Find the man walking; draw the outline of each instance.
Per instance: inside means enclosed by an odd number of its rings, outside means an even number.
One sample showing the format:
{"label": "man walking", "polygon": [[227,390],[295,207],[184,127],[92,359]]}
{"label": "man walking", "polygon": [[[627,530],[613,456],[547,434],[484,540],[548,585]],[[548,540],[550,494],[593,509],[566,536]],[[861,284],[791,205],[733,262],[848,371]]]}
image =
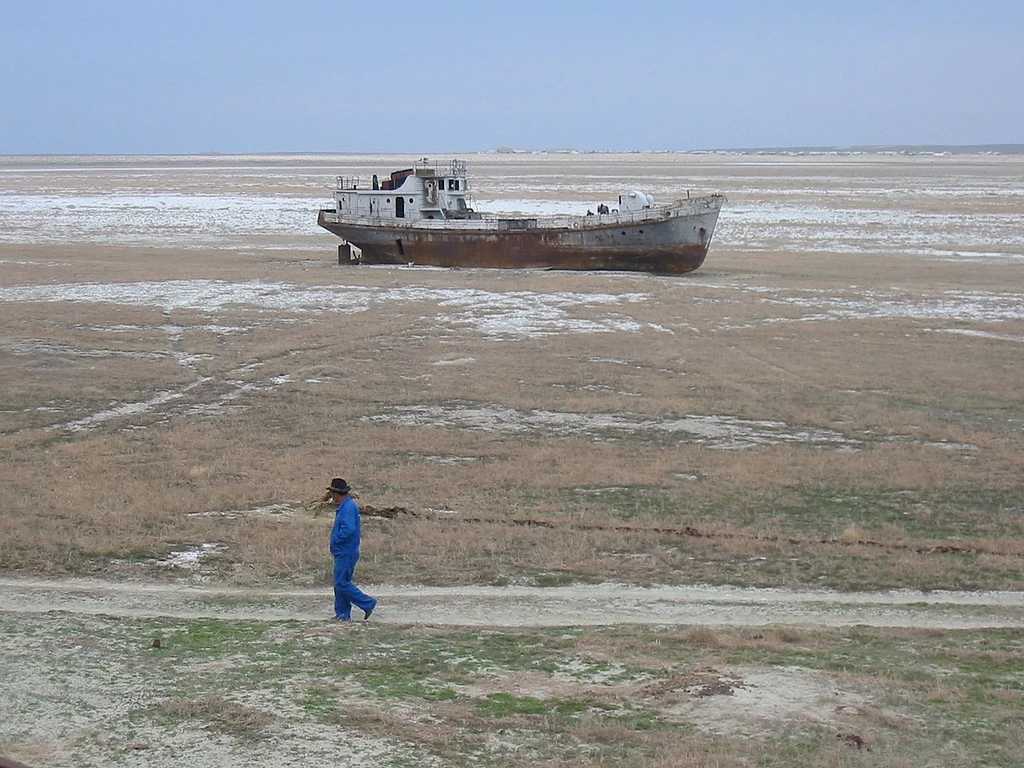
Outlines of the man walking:
{"label": "man walking", "polygon": [[327,490],[329,498],[337,504],[336,514],[330,537],[330,551],[334,558],[333,580],[335,600],[335,620],[348,621],[351,617],[351,608],[353,603],[364,612],[364,620],[368,620],[377,603],[376,599],[363,593],[352,581],[356,564],[359,557],[360,535],[360,511],[355,501],[350,494],[351,488],[343,478],[333,478]]}

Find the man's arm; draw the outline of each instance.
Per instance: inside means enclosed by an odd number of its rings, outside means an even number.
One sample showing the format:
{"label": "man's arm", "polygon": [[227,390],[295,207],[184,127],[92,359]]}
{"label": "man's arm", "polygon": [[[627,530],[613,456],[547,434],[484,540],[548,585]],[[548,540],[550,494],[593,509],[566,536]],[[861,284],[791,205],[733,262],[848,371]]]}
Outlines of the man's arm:
{"label": "man's arm", "polygon": [[336,519],[332,534],[331,547],[344,545],[353,537],[356,531],[356,517],[358,510],[354,501],[350,497],[346,497],[339,505],[336,514]]}

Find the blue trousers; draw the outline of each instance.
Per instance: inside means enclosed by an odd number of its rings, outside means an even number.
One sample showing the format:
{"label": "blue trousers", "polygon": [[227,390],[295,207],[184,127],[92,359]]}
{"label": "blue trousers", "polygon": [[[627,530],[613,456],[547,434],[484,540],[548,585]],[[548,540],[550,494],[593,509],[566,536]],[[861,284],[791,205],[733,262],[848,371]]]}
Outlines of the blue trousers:
{"label": "blue trousers", "polygon": [[372,611],[377,601],[363,592],[352,582],[355,566],[359,555],[334,555],[333,581],[335,600],[335,617],[341,619],[351,619],[351,606],[354,604],[365,612]]}

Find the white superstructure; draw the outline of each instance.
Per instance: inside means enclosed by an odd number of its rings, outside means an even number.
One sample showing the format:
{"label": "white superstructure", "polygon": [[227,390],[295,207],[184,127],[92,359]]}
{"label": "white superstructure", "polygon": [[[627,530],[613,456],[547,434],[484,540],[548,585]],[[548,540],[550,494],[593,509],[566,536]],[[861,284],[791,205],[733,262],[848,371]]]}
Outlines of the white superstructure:
{"label": "white superstructure", "polygon": [[470,205],[465,161],[452,160],[446,168],[430,167],[424,159],[411,168],[391,173],[389,178],[381,180],[376,174],[367,186],[358,177],[340,176],[334,196],[337,215],[344,217],[364,217],[414,220],[479,218]]}

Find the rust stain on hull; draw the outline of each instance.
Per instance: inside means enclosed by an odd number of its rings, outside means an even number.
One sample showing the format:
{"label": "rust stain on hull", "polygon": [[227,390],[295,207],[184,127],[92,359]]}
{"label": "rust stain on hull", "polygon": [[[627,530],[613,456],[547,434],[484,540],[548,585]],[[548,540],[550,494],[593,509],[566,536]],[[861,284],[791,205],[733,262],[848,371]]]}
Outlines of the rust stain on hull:
{"label": "rust stain on hull", "polygon": [[391,226],[387,223],[371,226],[334,221],[330,211],[320,211],[318,224],[361,250],[358,258],[339,257],[340,263],[389,264],[409,264],[446,267],[640,271],[663,274],[683,274],[699,269],[707,254],[718,211],[716,206],[712,211],[687,221],[671,220],[579,229],[545,229],[469,230]]}

